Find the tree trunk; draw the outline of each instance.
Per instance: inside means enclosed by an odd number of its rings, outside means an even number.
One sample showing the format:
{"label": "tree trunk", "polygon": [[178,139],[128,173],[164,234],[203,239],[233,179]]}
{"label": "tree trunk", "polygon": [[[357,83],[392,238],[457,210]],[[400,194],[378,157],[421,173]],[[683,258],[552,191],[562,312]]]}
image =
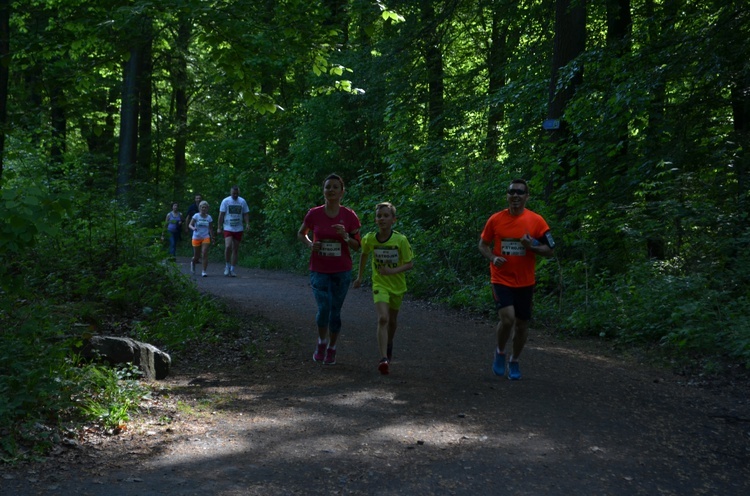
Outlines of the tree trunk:
{"label": "tree trunk", "polygon": [[345,44],[348,43],[349,32],[348,13],[347,15],[348,4],[348,0],[325,0],[324,3],[327,7],[330,15],[327,18],[324,24],[327,28],[329,26],[341,30],[342,36],[341,43]]}
{"label": "tree trunk", "polygon": [[[740,67],[737,73],[731,94],[732,100],[733,128],[739,147],[735,162],[737,180],[738,212],[748,212],[748,202],[748,167],[750,160],[750,71],[745,67]],[[749,221],[745,215],[745,227]]]}
{"label": "tree trunk", "polygon": [[[651,144],[645,155],[653,157],[656,162],[662,154],[661,150],[664,133],[662,133],[665,123],[666,89],[666,81],[663,76],[655,75],[656,79],[652,93],[648,117],[646,142]],[[660,37],[660,31],[673,28],[677,8],[675,0],[666,0],[663,5],[663,14],[657,20],[658,16],[654,0],[646,0],[645,7],[647,18],[653,20],[650,24],[648,33],[650,41],[654,44]],[[647,257],[662,260],[667,256],[665,239],[657,235],[647,238],[646,243]],[[658,197],[648,194],[644,197],[647,203],[658,201]],[[654,68],[662,61],[654,61]],[[680,230],[679,225],[675,228]]]}
{"label": "tree trunk", "polygon": [[150,21],[145,23],[142,45],[139,47],[140,53],[139,61],[141,65],[137,82],[138,86],[139,105],[138,148],[136,178],[144,179],[150,175],[153,154],[152,117],[153,113],[152,104],[153,93],[152,87],[153,58],[151,25]]}
{"label": "tree trunk", "polygon": [[7,110],[10,56],[9,22],[10,12],[10,0],[0,0],[0,185],[1,183],[4,167],[4,148],[7,125]]}
{"label": "tree trunk", "polygon": [[549,135],[557,157],[558,167],[550,174],[545,194],[549,197],[557,184],[566,182],[571,174],[572,164],[575,158],[575,151],[571,146],[567,146],[572,138],[563,118],[566,109],[583,79],[583,66],[579,65],[575,68],[573,77],[568,81],[560,81],[560,70],[570,63],[585,50],[586,32],[586,0],[556,0],[555,31],[553,50],[551,78],[550,79],[547,120],[559,124],[549,126]]}
{"label": "tree trunk", "polygon": [[[631,49],[632,20],[630,0],[607,0],[607,44],[614,57],[621,58],[628,55]],[[622,176],[627,172],[626,161],[621,159],[627,155],[629,138],[626,118],[617,120],[622,123],[619,127],[620,131],[615,145],[617,149],[613,158],[615,173]]]}
{"label": "tree trunk", "polygon": [[488,112],[487,128],[485,148],[485,157],[490,160],[496,159],[498,153],[499,127],[504,117],[504,106],[500,103],[495,103],[494,97],[505,85],[505,72],[503,66],[505,60],[507,29],[507,25],[502,22],[504,18],[501,14],[500,9],[494,9],[492,16],[491,38],[488,57],[488,63],[489,83],[488,90],[490,101]]}
{"label": "tree trunk", "polygon": [[190,19],[180,16],[175,46],[175,52],[173,70],[173,85],[175,104],[175,131],[173,196],[175,200],[182,197],[183,193],[184,180],[187,172],[186,158],[188,109],[188,96],[187,63],[191,31]]}
{"label": "tree trunk", "polygon": [[53,84],[50,85],[50,112],[52,131],[50,154],[51,169],[56,176],[64,159],[64,154],[66,150],[67,124],[65,105],[65,96],[62,85],[56,82],[53,77]]}
{"label": "tree trunk", "polygon": [[497,159],[499,151],[500,127],[504,119],[504,106],[496,97],[505,86],[506,82],[505,66],[509,56],[518,44],[520,34],[517,29],[511,29],[511,20],[515,17],[509,13],[499,8],[494,8],[492,14],[492,22],[489,51],[487,61],[489,78],[488,91],[490,102],[488,110],[487,127],[484,155],[486,159],[492,161]]}
{"label": "tree trunk", "polygon": [[131,48],[129,57],[124,66],[120,130],[119,143],[117,189],[117,197],[123,200],[127,200],[137,156],[138,128],[138,71],[141,66],[139,62],[139,52],[138,48]]}
{"label": "tree trunk", "polygon": [[434,8],[431,1],[425,0],[422,4],[422,14],[425,64],[426,64],[428,90],[427,120],[428,124],[428,149],[433,150],[435,158],[430,159],[430,165],[428,169],[428,181],[434,181],[439,180],[441,173],[440,161],[437,159],[443,146],[443,142],[445,134],[444,109],[444,68],[438,22],[435,15]]}

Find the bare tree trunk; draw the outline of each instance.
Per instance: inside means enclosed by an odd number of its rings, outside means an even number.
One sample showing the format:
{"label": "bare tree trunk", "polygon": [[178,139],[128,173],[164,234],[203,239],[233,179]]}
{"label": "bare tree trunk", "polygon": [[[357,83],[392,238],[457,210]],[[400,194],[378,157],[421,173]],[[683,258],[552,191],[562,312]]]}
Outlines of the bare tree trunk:
{"label": "bare tree trunk", "polygon": [[118,159],[117,198],[125,200],[130,191],[130,186],[137,157],[138,127],[138,102],[137,85],[139,64],[139,51],[136,47],[130,50],[130,57],[124,66],[120,130]]}
{"label": "bare tree trunk", "polygon": [[349,27],[347,10],[349,1],[347,0],[325,0],[324,4],[328,7],[330,15],[328,15],[324,25],[331,26],[336,29],[340,29],[342,33],[342,43],[348,43],[349,31]]}
{"label": "bare tree trunk", "polygon": [[9,19],[10,15],[10,0],[0,0],[0,180],[2,180],[4,165],[4,148],[7,125],[7,111],[8,89],[9,78],[10,56]]}
{"label": "bare tree trunk", "polygon": [[140,46],[140,61],[139,76],[137,81],[139,101],[139,121],[137,166],[138,168],[135,172],[137,178],[146,178],[150,173],[153,154],[152,119],[153,112],[152,105],[153,92],[152,87],[153,58],[151,25],[150,20],[145,23],[143,40]]}
{"label": "bare tree trunk", "polygon": [[[431,0],[424,0],[422,4],[422,16],[424,39],[424,54],[427,72],[428,94],[428,149],[438,151],[442,149],[445,133],[444,110],[444,72],[442,52],[438,22]],[[427,176],[432,181],[439,179],[441,172],[440,161],[432,158]]]}
{"label": "bare tree trunk", "polygon": [[50,85],[50,113],[52,129],[52,135],[50,151],[50,160],[53,173],[57,176],[57,171],[63,162],[66,149],[67,129],[67,123],[65,105],[65,97],[62,85],[55,83],[53,78],[53,84]]}
{"label": "bare tree trunk", "polygon": [[[748,206],[748,173],[750,158],[750,71],[746,66],[738,68],[731,94],[732,100],[733,122],[733,128],[740,150],[736,157],[735,164],[737,180],[738,202],[737,212],[747,212]],[[749,222],[745,216],[745,226]]]}
{"label": "bare tree trunk", "polygon": [[[661,153],[660,149],[664,134],[663,130],[665,119],[666,95],[666,82],[662,75],[655,82],[651,97],[647,128],[646,132],[648,136],[646,142],[651,144],[651,149],[645,151],[648,156],[658,157]],[[655,43],[659,38],[661,30],[671,29],[674,24],[677,7],[675,0],[664,0],[662,7],[663,11],[660,16],[656,11],[656,5],[654,0],[646,0],[645,7],[647,18],[652,19],[648,32],[651,43]],[[657,235],[649,237],[646,241],[646,251],[649,258],[662,260],[666,258],[666,244],[663,238]],[[658,201],[659,198],[647,193],[645,200],[648,203]],[[662,61],[654,61],[655,68]]]}
{"label": "bare tree trunk", "polygon": [[189,19],[181,16],[179,20],[178,31],[175,46],[176,53],[174,58],[173,73],[173,84],[175,104],[175,134],[174,157],[174,170],[173,199],[182,198],[184,182],[187,171],[186,157],[188,114],[188,99],[187,62],[191,32],[191,24]]}
{"label": "bare tree trunk", "polygon": [[575,151],[568,145],[571,139],[570,132],[563,119],[565,110],[583,79],[583,66],[579,65],[573,72],[574,76],[568,81],[560,81],[560,70],[570,63],[585,50],[586,32],[586,0],[556,0],[555,31],[552,62],[552,69],[550,81],[547,120],[558,124],[549,126],[549,135],[557,154],[558,168],[549,175],[550,179],[547,184],[546,197],[550,196],[557,182],[566,182],[570,175],[572,166],[575,156]]}
{"label": "bare tree trunk", "polygon": [[[621,58],[628,55],[631,49],[632,21],[630,0],[607,0],[607,44],[610,49],[614,57]],[[618,148],[614,157],[614,165],[617,173],[621,175],[627,173],[627,168],[623,160],[616,160],[626,156],[628,151],[628,143],[629,139],[627,125],[623,119],[616,145]]]}
{"label": "bare tree trunk", "polygon": [[490,103],[488,111],[486,139],[484,150],[484,157],[489,160],[495,160],[499,152],[499,141],[500,127],[505,116],[503,103],[496,103],[495,97],[506,85],[505,65],[509,56],[518,44],[520,34],[517,29],[511,29],[511,21],[514,17],[504,10],[496,7],[492,13],[492,24],[488,57],[487,61],[489,77],[488,93],[490,98]]}

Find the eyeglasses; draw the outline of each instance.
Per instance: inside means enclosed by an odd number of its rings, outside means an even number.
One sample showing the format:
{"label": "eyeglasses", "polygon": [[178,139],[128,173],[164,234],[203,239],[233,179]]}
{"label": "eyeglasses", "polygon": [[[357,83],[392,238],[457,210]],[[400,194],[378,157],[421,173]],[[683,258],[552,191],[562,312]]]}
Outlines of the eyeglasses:
{"label": "eyeglasses", "polygon": [[515,195],[522,196],[527,194],[527,192],[526,190],[518,189],[510,189],[507,191],[508,195]]}

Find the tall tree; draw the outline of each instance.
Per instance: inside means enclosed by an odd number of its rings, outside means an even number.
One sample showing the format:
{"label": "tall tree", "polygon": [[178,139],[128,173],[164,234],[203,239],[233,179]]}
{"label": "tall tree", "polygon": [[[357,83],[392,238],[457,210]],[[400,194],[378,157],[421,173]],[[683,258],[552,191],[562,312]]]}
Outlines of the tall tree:
{"label": "tall tree", "polygon": [[[136,27],[128,40],[130,44],[127,60],[123,63],[123,78],[118,161],[117,197],[126,200],[132,184],[137,178],[137,167],[139,156],[139,131],[146,133],[145,139],[150,139],[150,132],[151,120],[139,125],[139,120],[142,116],[141,103],[143,99],[142,93],[144,85],[148,85],[147,94],[151,94],[150,87],[151,75],[144,74],[144,70],[151,69],[151,62],[145,59],[151,57],[151,19],[146,13],[138,12],[130,22]],[[149,97],[144,115],[151,117],[151,102]],[[151,146],[150,142],[145,148],[149,151],[149,163]]]}
{"label": "tall tree", "polygon": [[54,83],[50,85],[49,90],[50,112],[50,116],[52,132],[50,151],[51,168],[55,171],[63,162],[67,139],[67,129],[66,106],[65,95],[62,84],[56,84],[55,78],[52,78]]}
{"label": "tall tree", "polygon": [[9,28],[10,8],[10,0],[0,0],[0,182],[2,179],[4,167],[5,141],[8,118],[7,106],[8,104],[8,90],[10,63],[10,32]]}
{"label": "tall tree", "polygon": [[[606,4],[607,16],[607,32],[606,34],[607,46],[612,57],[621,60],[629,55],[631,45],[632,25],[632,21],[630,0],[607,0]],[[613,155],[613,159],[627,155],[628,145],[628,132],[626,119],[618,119],[620,130],[618,134],[618,141],[615,145],[616,151]],[[615,164],[619,174],[623,174],[625,171],[622,164],[616,163]],[[616,88],[618,85],[612,85]]]}
{"label": "tall tree", "polygon": [[[428,147],[436,151],[442,150],[445,133],[444,106],[444,71],[441,28],[432,0],[422,0],[421,4],[422,14],[422,35],[428,92],[427,109]],[[439,160],[433,158],[430,162],[430,169],[426,176],[432,180],[439,178],[441,173]]]}
{"label": "tall tree", "polygon": [[137,156],[138,132],[138,106],[139,102],[138,95],[138,87],[139,71],[142,67],[139,59],[140,51],[136,46],[130,49],[129,56],[123,65],[122,103],[120,113],[120,122],[117,183],[117,197],[124,200],[129,192],[133,178]]}
{"label": "tall tree", "polygon": [[139,102],[138,109],[139,113],[138,128],[138,143],[137,162],[138,166],[136,174],[139,180],[145,180],[151,169],[153,150],[152,125],[153,117],[153,92],[152,88],[153,72],[153,26],[150,18],[144,20],[143,29],[139,46],[139,62],[141,66],[138,71],[138,94]]}
{"label": "tall tree", "polygon": [[443,119],[444,107],[444,73],[440,31],[432,2],[426,1],[423,5],[423,17],[425,33],[425,61],[427,72],[429,129],[428,127],[429,142],[440,147],[445,134],[445,123]]}
{"label": "tall tree", "polygon": [[173,193],[173,198],[177,199],[183,196],[184,179],[187,172],[186,154],[188,135],[188,104],[189,100],[188,91],[190,83],[188,76],[188,63],[191,33],[191,19],[183,13],[179,13],[177,23],[177,32],[172,61],[172,86],[174,94],[175,112],[174,172]]}
{"label": "tall tree", "polygon": [[516,17],[512,8],[503,8],[491,4],[492,11],[491,18],[491,27],[489,51],[487,58],[488,76],[488,93],[490,104],[487,115],[487,124],[486,141],[484,149],[484,156],[489,160],[497,160],[500,135],[500,126],[504,118],[504,103],[495,98],[506,85],[506,68],[510,56],[516,48],[520,39],[520,34],[513,21]]}
{"label": "tall tree", "polygon": [[[722,15],[717,27],[725,33],[734,33],[740,42],[736,43],[730,42],[726,47],[730,53],[725,58],[731,86],[731,100],[733,129],[737,144],[737,151],[735,161],[737,184],[737,212],[747,212],[750,207],[750,147],[750,63],[750,48],[746,41],[750,33],[750,12],[745,8],[740,7],[737,1],[723,7]],[[750,227],[750,219],[744,215],[744,228]]]}
{"label": "tall tree", "polygon": [[[565,110],[575,94],[577,89],[583,80],[583,63],[573,61],[585,51],[586,35],[586,0],[555,0],[555,29],[548,103],[547,120],[559,123],[559,127],[552,126],[549,135],[552,141],[557,161],[557,168],[549,177],[546,194],[549,198],[556,182],[565,182],[569,179],[576,153],[573,146],[569,146],[572,136],[569,128],[564,119]],[[577,64],[566,73],[562,70],[572,63]]]}

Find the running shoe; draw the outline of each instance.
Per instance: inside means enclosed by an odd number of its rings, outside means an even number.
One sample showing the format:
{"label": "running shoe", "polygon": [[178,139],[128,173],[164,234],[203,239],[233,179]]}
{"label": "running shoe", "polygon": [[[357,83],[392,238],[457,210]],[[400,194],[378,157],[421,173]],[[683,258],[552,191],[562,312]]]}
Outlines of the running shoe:
{"label": "running shoe", "polygon": [[206,271],[202,271],[202,277],[207,277],[207,275],[208,275]]}
{"label": "running shoe", "polygon": [[517,361],[510,361],[508,364],[509,371],[508,372],[508,380],[521,380],[521,374],[519,364]]}
{"label": "running shoe", "polygon": [[195,263],[192,259],[190,262],[190,268],[191,274],[195,274]]}
{"label": "running shoe", "polygon": [[229,266],[226,266],[223,273],[225,277],[226,276],[229,276],[230,271]]}
{"label": "running shoe", "polygon": [[505,363],[505,354],[501,354],[496,351],[494,361],[493,360],[492,370],[494,374],[501,377],[505,375],[506,368]]}
{"label": "running shoe", "polygon": [[384,358],[379,362],[378,369],[382,375],[388,375],[389,373],[389,362],[387,358]]}
{"label": "running shoe", "polygon": [[313,359],[316,362],[323,362],[325,358],[325,354],[327,346],[327,343],[319,343],[316,348],[316,351],[314,352]]}
{"label": "running shoe", "polygon": [[236,275],[234,271],[235,270],[230,269],[229,274],[230,277],[236,277]]}
{"label": "running shoe", "polygon": [[327,365],[332,365],[336,364],[336,349],[331,348],[327,348],[326,355],[324,360],[324,364]]}

